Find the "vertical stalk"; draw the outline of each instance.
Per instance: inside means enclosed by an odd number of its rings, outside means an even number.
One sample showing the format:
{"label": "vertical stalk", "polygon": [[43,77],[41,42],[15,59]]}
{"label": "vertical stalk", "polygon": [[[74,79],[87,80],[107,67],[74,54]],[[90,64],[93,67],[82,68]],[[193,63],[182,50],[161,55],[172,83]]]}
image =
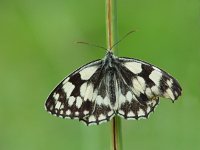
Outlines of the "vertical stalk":
{"label": "vertical stalk", "polygon": [[[118,40],[118,36],[117,19],[117,0],[106,0],[106,20],[107,38],[107,46],[110,51],[112,46],[112,45],[116,43]],[[121,125],[121,121],[119,117],[117,116],[115,116],[112,121],[111,123],[112,125],[112,150],[122,150],[122,138]],[[113,50],[117,51],[117,47],[114,47]]]}
{"label": "vertical stalk", "polygon": [[[115,44],[118,40],[118,34],[117,17],[117,0],[106,0],[106,21],[107,25],[106,23],[107,35],[107,43],[108,49],[110,49],[114,43]],[[117,50],[116,46],[114,49]]]}

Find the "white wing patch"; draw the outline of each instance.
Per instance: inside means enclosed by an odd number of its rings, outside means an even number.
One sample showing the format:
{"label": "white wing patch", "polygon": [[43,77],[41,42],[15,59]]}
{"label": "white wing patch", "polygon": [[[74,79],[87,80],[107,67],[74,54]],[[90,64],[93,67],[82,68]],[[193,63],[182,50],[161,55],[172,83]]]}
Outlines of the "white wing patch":
{"label": "white wing patch", "polygon": [[146,87],[146,85],[145,81],[143,77],[137,76],[137,79],[141,87],[142,91],[144,91]]}
{"label": "white wing patch", "polygon": [[68,99],[74,89],[75,87],[71,82],[67,82],[63,85],[63,89],[67,95],[67,97]]}
{"label": "white wing patch", "polygon": [[98,105],[104,104],[103,103],[103,99],[99,94],[96,99],[97,106]]}
{"label": "white wing patch", "polygon": [[58,93],[54,93],[54,95],[53,96],[56,101],[58,100],[59,96],[59,94]]}
{"label": "white wing patch", "polygon": [[84,69],[79,72],[81,76],[82,81],[83,80],[87,80],[90,79],[90,78],[95,72],[98,68],[98,66],[91,66],[93,67],[89,67]]}
{"label": "white wing patch", "polygon": [[142,63],[132,62],[126,62],[124,65],[131,71],[135,74],[137,74],[141,72],[142,71],[141,64]]}
{"label": "white wing patch", "polygon": [[103,104],[110,107],[111,105],[110,106],[110,101],[108,97],[109,96],[105,96],[105,98],[103,100]]}
{"label": "white wing patch", "polygon": [[[140,93],[144,93],[143,87],[141,85],[138,81],[138,80],[134,78],[132,83],[133,85],[132,89],[133,87],[136,92],[137,90],[136,94],[137,92],[138,96]],[[139,93],[139,94],[138,94],[138,93]]]}
{"label": "white wing patch", "polygon": [[76,100],[76,107],[79,109],[81,106],[83,101],[79,95]]}
{"label": "white wing patch", "polygon": [[84,101],[88,100],[92,100],[93,93],[94,87],[92,83],[91,83],[89,84],[88,84],[85,92]]}
{"label": "white wing patch", "polygon": [[153,70],[149,76],[150,79],[157,85],[161,84],[160,83],[161,77],[162,77],[162,73],[156,70],[154,70],[154,72]]}
{"label": "white wing patch", "polygon": [[174,95],[170,89],[168,88],[166,91],[169,96],[169,99],[170,97],[173,101],[175,99]]}
{"label": "white wing patch", "polygon": [[81,97],[85,97],[86,87],[87,89],[87,83],[86,82],[82,84],[80,88],[80,93]]}
{"label": "white wing patch", "polygon": [[74,96],[70,96],[69,100],[68,101],[68,105],[71,106],[72,106],[75,101],[75,97]]}
{"label": "white wing patch", "polygon": [[61,102],[57,101],[55,108],[58,109],[60,108]]}
{"label": "white wing patch", "polygon": [[131,101],[133,98],[133,96],[129,90],[126,95],[126,99],[128,102],[132,102]]}

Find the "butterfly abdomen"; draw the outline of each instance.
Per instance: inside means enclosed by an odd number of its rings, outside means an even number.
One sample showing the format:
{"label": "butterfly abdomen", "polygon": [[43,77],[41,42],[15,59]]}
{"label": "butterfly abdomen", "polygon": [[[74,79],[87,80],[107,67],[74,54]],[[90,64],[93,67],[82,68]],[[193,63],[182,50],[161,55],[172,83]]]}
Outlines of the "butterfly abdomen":
{"label": "butterfly abdomen", "polygon": [[109,96],[111,107],[115,108],[116,104],[116,72],[115,68],[111,67],[109,67],[106,72],[106,83],[107,83],[106,87],[106,91],[107,91]]}

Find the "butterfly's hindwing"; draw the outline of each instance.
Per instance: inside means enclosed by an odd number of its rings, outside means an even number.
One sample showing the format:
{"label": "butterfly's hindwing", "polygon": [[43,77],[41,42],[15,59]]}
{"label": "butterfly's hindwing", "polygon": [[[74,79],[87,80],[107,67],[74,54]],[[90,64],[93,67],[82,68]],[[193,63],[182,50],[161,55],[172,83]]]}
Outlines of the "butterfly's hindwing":
{"label": "butterfly's hindwing", "polygon": [[121,77],[119,77],[118,82],[119,88],[118,96],[119,100],[118,109],[117,111],[118,115],[126,119],[132,119],[147,118],[152,111],[154,111],[155,106],[158,104],[159,100],[159,98],[157,97],[148,97],[145,93],[144,94],[146,85],[143,83],[145,85],[143,85],[137,80],[138,83],[135,85],[139,86],[137,87],[131,82],[129,81],[134,78],[135,78],[133,73],[132,73],[128,70],[122,66],[121,71]]}

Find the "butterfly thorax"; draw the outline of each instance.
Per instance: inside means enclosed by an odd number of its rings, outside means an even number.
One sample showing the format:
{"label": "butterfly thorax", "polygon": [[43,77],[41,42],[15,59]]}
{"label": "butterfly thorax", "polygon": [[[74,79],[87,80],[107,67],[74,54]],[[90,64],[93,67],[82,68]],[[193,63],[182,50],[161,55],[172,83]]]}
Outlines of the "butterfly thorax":
{"label": "butterfly thorax", "polygon": [[115,67],[113,66],[117,58],[113,53],[112,51],[107,51],[106,55],[103,59],[103,63],[104,67],[107,67],[105,68],[110,67]]}

